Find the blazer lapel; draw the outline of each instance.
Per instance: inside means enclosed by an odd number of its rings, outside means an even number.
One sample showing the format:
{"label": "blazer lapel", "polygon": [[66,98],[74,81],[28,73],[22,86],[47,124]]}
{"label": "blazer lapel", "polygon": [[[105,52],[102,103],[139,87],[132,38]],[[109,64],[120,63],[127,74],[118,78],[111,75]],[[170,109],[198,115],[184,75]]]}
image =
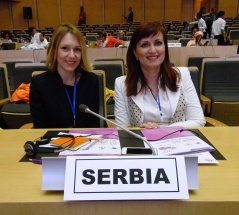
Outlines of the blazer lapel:
{"label": "blazer lapel", "polygon": [[172,113],[171,111],[172,116],[173,116],[176,110],[178,102],[180,95],[180,90],[179,88],[177,92],[174,92],[170,91],[167,87],[166,90],[168,97],[171,108]]}
{"label": "blazer lapel", "polygon": [[139,107],[143,114],[144,112],[143,98],[143,94],[139,94],[136,96],[131,96],[131,97],[135,104]]}

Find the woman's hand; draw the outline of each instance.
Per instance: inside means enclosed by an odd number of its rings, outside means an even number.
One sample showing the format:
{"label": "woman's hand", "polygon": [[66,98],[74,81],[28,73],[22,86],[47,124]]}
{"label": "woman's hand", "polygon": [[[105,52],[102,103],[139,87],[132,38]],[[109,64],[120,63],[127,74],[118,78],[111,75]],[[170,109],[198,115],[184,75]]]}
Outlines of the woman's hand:
{"label": "woman's hand", "polygon": [[139,126],[141,128],[151,129],[156,128],[160,128],[160,125],[156,124],[158,123],[150,122],[146,122],[148,123],[144,123]]}

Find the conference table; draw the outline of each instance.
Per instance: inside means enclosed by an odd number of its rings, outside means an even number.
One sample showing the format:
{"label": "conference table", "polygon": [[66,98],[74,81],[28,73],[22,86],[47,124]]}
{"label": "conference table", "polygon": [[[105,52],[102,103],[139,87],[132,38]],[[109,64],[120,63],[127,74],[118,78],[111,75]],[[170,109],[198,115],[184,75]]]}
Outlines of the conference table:
{"label": "conference table", "polygon": [[81,201],[63,202],[63,191],[41,191],[42,171],[42,166],[28,162],[19,162],[24,155],[23,145],[27,141],[31,141],[44,135],[48,129],[29,129],[7,130],[0,130],[0,143],[1,147],[0,166],[0,215],[12,214],[25,215],[27,214],[32,215],[65,214],[69,215],[76,214],[85,214],[89,215],[98,214],[111,215],[109,214],[120,215],[163,214],[171,215],[175,214],[180,215],[193,215],[198,214],[203,215],[207,214],[228,215],[239,215],[239,140],[238,135],[239,131],[239,127],[206,127],[198,129],[226,159],[220,160],[218,165],[199,165],[199,190],[190,191],[190,198],[187,200],[158,200],[126,201]]}

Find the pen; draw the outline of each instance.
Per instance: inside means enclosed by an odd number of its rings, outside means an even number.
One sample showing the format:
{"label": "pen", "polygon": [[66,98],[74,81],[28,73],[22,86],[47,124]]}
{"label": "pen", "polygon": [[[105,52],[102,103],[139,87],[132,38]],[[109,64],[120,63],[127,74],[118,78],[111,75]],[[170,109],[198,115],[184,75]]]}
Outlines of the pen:
{"label": "pen", "polygon": [[29,161],[31,161],[33,163],[38,164],[42,164],[42,160],[40,159],[29,159]]}
{"label": "pen", "polygon": [[81,136],[75,136],[78,137],[82,137],[89,138],[91,140],[98,140],[98,141],[102,140],[102,137],[95,137]]}
{"label": "pen", "polygon": [[93,141],[88,144],[88,146],[83,150],[89,150],[94,144],[98,142],[97,140],[93,140]]}
{"label": "pen", "polygon": [[97,138],[91,137],[88,139],[93,140],[98,140],[99,141],[103,139],[101,138]]}

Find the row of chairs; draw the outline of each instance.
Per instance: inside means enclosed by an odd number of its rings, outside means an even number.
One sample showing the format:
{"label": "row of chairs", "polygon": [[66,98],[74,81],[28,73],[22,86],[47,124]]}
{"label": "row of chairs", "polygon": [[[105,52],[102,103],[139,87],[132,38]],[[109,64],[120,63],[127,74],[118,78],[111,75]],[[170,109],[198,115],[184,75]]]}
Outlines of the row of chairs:
{"label": "row of chairs", "polygon": [[[21,38],[21,36],[25,37],[29,37],[30,36],[29,34],[29,30],[27,29],[13,29],[12,31],[10,30],[1,30],[1,32],[0,33],[2,38],[5,38],[6,33],[7,34],[12,34],[10,35],[14,38]],[[53,33],[55,29],[52,27],[47,27],[43,29],[37,29],[37,31],[45,35],[46,34],[53,34]]]}
{"label": "row of chairs", "polygon": [[[1,123],[2,127],[7,128],[18,128],[27,123],[32,122],[30,114],[30,106],[27,104],[21,104],[9,103],[10,93],[6,94],[6,92],[10,92],[9,83],[8,81],[11,80],[12,84],[12,93],[19,87],[21,83],[30,83],[31,81],[32,74],[37,71],[46,71],[47,69],[46,65],[43,63],[38,64],[26,61],[19,62],[6,62],[2,66],[2,71],[5,70],[2,74],[5,78],[0,79],[5,81],[5,85],[0,88],[3,89],[4,94],[0,97],[1,101],[4,101],[4,106],[2,103],[1,116],[2,121]],[[112,98],[106,106],[106,97],[105,93],[106,89],[114,90],[114,82],[116,78],[120,76],[125,74],[124,67],[124,61],[122,58],[116,59],[98,59],[93,63],[94,71],[102,71],[101,75],[97,73],[99,79],[100,91],[100,114],[106,117],[110,118],[114,118],[114,101]],[[106,125],[103,120],[99,123],[101,127],[105,127]],[[7,69],[9,72],[7,75]],[[105,63],[101,63],[104,61]],[[16,119],[16,115],[18,116]]]}
{"label": "row of chairs", "polygon": [[[1,120],[0,122],[2,127],[5,128],[17,129],[29,123],[32,127],[32,120],[30,112],[30,105],[23,103],[10,103],[10,94],[7,88],[8,80],[6,70],[4,67],[0,67],[0,74],[1,80],[0,89],[1,97],[0,101],[1,113]],[[97,74],[99,85],[99,94],[100,100],[99,107],[99,114],[106,117],[107,116],[106,111],[105,89],[106,89],[105,79],[105,75],[104,71],[100,70],[93,70]],[[22,83],[30,83],[31,77],[42,72],[46,72],[46,68],[33,66],[20,66],[16,68],[16,73],[22,74],[25,78]],[[108,127],[104,120],[100,120],[100,127]],[[2,86],[2,83],[6,83],[5,86]],[[7,90],[8,94],[5,94]]]}
{"label": "row of chairs", "polygon": [[213,56],[205,56],[203,57],[190,57],[188,61],[188,66],[197,66],[198,70],[198,82],[197,86],[203,110],[206,117],[210,117],[218,120],[229,126],[239,126],[239,57],[235,58],[228,58],[224,59]]}
{"label": "row of chairs", "polygon": [[[214,118],[228,125],[239,125],[239,60],[227,60],[210,56],[206,57],[191,57],[188,62],[188,66],[198,94],[202,102],[202,106],[205,114],[205,116]],[[126,73],[124,69],[125,67],[123,59],[117,58],[115,59],[97,59],[93,65],[95,70],[100,70],[104,71],[105,81],[104,89],[106,87],[114,91],[114,82],[116,78]],[[33,72],[37,70],[44,71],[48,69],[43,65],[28,67],[21,65],[19,67],[16,63],[15,73],[18,80],[14,80],[14,89],[22,83],[29,83]],[[108,103],[104,100],[103,116],[114,117],[114,102],[107,104]],[[1,91],[2,96],[1,101],[5,98],[9,96],[8,90],[3,90]],[[5,104],[2,109],[2,114],[7,113],[6,108],[10,108]],[[226,106],[230,111],[226,111],[228,110],[218,111]],[[26,112],[30,113],[29,106],[27,106]],[[24,109],[24,105],[20,107]],[[19,123],[16,127],[20,127]],[[106,98],[104,92],[104,98]],[[234,113],[233,110],[237,110]],[[10,121],[14,123],[14,120]],[[102,123],[101,126],[105,126]],[[11,108],[15,106],[12,105]],[[8,126],[12,127],[13,125]]]}

